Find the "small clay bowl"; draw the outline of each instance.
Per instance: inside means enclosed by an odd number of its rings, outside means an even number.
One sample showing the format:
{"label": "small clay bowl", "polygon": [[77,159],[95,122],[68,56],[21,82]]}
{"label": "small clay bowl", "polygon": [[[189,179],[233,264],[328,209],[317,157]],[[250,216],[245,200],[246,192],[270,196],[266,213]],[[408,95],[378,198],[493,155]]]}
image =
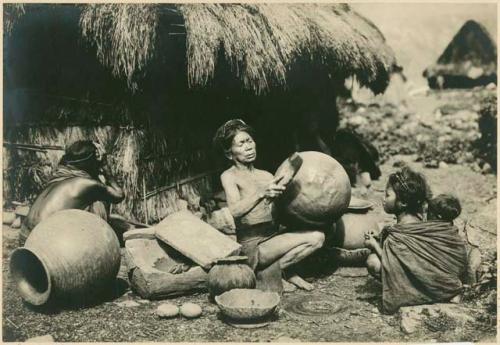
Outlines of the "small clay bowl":
{"label": "small clay bowl", "polygon": [[262,318],[269,315],[274,312],[280,301],[280,297],[278,293],[272,292],[267,292],[256,289],[233,289],[215,297],[215,300],[221,311],[224,315],[234,320],[253,320]]}
{"label": "small clay bowl", "polygon": [[360,199],[353,197],[352,196],[348,207],[349,210],[356,210],[354,211],[363,210],[367,210],[373,207],[373,203],[369,201],[361,199]]}

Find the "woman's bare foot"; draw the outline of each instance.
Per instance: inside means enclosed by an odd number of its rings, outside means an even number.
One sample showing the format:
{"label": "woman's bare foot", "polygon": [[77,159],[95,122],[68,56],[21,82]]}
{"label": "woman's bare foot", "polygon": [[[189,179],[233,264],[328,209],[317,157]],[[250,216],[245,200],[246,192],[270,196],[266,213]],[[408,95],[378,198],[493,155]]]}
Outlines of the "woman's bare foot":
{"label": "woman's bare foot", "polygon": [[288,282],[289,282],[301,289],[308,291],[310,291],[314,289],[314,286],[295,274],[289,278],[288,277]]}
{"label": "woman's bare foot", "polygon": [[293,292],[297,290],[297,287],[293,284],[290,283],[284,279],[282,279],[283,291],[287,293],[289,292]]}

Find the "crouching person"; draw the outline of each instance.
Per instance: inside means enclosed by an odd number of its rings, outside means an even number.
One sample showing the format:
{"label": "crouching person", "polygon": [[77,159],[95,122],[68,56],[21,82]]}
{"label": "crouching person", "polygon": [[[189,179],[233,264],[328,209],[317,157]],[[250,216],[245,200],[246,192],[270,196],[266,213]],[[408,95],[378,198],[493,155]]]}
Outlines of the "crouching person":
{"label": "crouching person", "polygon": [[[249,258],[249,264],[256,272],[258,278],[270,287],[277,277],[281,286],[282,282],[285,290],[293,288],[288,283],[305,290],[313,290],[313,285],[307,282],[290,268],[323,246],[325,238],[323,231],[308,230],[280,233],[272,215],[272,200],[282,194],[285,189],[269,172],[255,168],[254,165],[257,155],[256,145],[252,137],[253,129],[240,120],[230,120],[218,129],[214,141],[222,150],[231,162],[231,167],[221,175],[221,180],[227,199],[229,209],[235,220],[237,227],[236,232],[238,241],[242,246],[242,254]],[[286,281],[281,281],[281,270],[286,270],[285,275]]]}
{"label": "crouching person", "polygon": [[388,213],[395,214],[397,218],[397,224],[385,227],[380,236],[380,243],[371,235],[367,233],[365,245],[373,250],[368,259],[367,266],[370,273],[382,281],[382,303],[384,311],[390,313],[396,312],[401,306],[419,305],[440,302],[448,302],[460,294],[462,290],[461,278],[466,268],[466,249],[464,241],[460,237],[457,229],[447,218],[444,222],[441,215],[436,215],[437,220],[423,221],[423,206],[430,194],[424,177],[408,168],[403,168],[403,170],[389,176],[384,202],[384,210]]}
{"label": "crouching person", "polygon": [[[124,193],[117,183],[109,173],[102,156],[93,142],[89,141],[77,141],[68,147],[52,177],[43,191],[38,195],[21,227],[19,238],[19,245],[23,246],[34,226],[57,211],[68,209],[82,209],[93,213],[108,221],[109,203],[117,203],[123,200]],[[103,176],[106,182],[100,182],[99,175]]]}

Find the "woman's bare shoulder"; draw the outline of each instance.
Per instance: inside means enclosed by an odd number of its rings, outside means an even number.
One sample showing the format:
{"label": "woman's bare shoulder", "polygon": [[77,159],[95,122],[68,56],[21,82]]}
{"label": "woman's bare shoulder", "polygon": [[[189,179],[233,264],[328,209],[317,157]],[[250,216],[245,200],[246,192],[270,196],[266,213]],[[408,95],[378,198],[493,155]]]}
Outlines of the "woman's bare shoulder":
{"label": "woman's bare shoulder", "polygon": [[230,167],[232,168],[229,168],[222,173],[220,178],[221,178],[222,182],[223,181],[231,180],[235,178],[235,174],[234,167]]}

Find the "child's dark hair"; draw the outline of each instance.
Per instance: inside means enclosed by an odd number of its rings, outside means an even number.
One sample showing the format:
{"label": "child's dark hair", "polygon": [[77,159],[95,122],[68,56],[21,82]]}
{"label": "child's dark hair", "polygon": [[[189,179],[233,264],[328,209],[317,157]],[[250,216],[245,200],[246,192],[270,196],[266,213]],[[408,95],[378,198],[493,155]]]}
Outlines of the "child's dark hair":
{"label": "child's dark hair", "polygon": [[217,148],[221,150],[225,153],[231,148],[232,142],[234,138],[239,131],[247,132],[249,135],[253,136],[254,132],[253,128],[246,124],[243,120],[239,119],[232,119],[223,124],[221,127],[219,127],[213,139],[213,143]]}
{"label": "child's dark hair", "polygon": [[461,205],[459,199],[451,195],[445,194],[441,194],[434,198],[429,201],[429,207],[428,212],[429,214],[429,218],[441,220],[451,222],[459,216],[461,212]]}
{"label": "child's dark hair", "polygon": [[398,200],[406,205],[405,211],[412,213],[421,213],[423,210],[423,206],[426,201],[432,197],[431,190],[423,174],[414,171],[408,167],[403,167],[401,170],[390,175],[388,181],[388,186],[392,187]]}

